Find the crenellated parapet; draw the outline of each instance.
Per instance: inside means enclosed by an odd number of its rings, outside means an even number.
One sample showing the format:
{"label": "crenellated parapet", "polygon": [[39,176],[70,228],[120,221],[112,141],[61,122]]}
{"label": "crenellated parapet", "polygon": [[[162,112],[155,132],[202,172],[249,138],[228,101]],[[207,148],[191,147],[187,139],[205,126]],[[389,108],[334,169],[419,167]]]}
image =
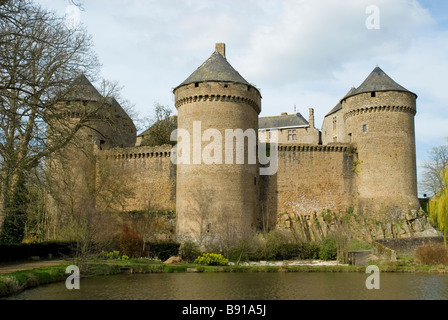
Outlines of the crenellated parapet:
{"label": "crenellated parapet", "polygon": [[149,159],[156,158],[171,158],[172,147],[169,145],[165,145],[163,146],[153,147],[147,146],[127,148],[115,148],[108,150],[102,151],[98,149],[98,154],[105,157],[106,159],[123,160]]}
{"label": "crenellated parapet", "polygon": [[351,144],[338,144],[320,145],[316,145],[305,144],[301,145],[279,145],[278,147],[278,151],[285,152],[289,151],[306,152],[345,152],[349,150],[352,146]]}
{"label": "crenellated parapet", "polygon": [[229,95],[218,95],[220,94],[215,95],[213,94],[209,95],[205,94],[206,95],[200,95],[188,96],[180,99],[176,101],[176,108],[178,108],[185,104],[188,104],[200,102],[211,102],[215,101],[228,102],[240,104],[244,104],[248,105],[256,110],[259,110],[259,106],[256,102],[249,98],[241,96]]}
{"label": "crenellated parapet", "polygon": [[352,110],[348,112],[344,115],[344,119],[345,121],[349,118],[356,115],[373,113],[386,112],[399,112],[408,113],[412,115],[413,117],[416,113],[416,109],[414,107],[406,106],[397,106],[393,105],[393,106],[388,105],[390,106],[373,106],[363,107]]}

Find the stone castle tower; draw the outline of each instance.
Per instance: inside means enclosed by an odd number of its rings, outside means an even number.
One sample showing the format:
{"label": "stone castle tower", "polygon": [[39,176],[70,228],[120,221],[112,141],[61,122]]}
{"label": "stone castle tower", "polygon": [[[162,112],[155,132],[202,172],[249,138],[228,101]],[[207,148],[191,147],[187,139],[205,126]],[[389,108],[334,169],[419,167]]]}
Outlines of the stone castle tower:
{"label": "stone castle tower", "polygon": [[[232,243],[257,230],[291,229],[304,228],[308,240],[318,239],[329,232],[332,223],[328,213],[341,218],[352,212],[362,217],[358,230],[361,237],[410,237],[426,230],[428,224],[418,210],[414,119],[417,95],[402,87],[377,67],[358,88],[352,88],[325,117],[321,130],[315,128],[313,108],[309,108],[309,122],[299,113],[258,118],[261,111],[261,95],[259,90],[243,78],[227,61],[224,44],[217,43],[214,53],[185,80],[173,90],[177,112],[177,149],[173,150],[171,145],[148,146],[136,141],[136,129],[131,120],[117,102],[100,94],[85,77],[80,77],[71,89],[71,96],[60,103],[62,118],[77,124],[81,118],[87,125],[77,134],[79,145],[65,148],[60,152],[66,162],[56,160],[51,168],[55,174],[54,187],[64,196],[56,202],[64,204],[55,210],[63,213],[70,211],[63,197],[83,188],[84,192],[76,192],[77,200],[75,211],[87,212],[89,201],[101,211],[138,214],[152,219],[164,211],[171,212],[159,234],[161,239],[193,240],[201,246]],[[270,137],[271,131],[278,132],[278,169],[273,175],[260,175],[256,143],[251,143],[262,137]],[[112,175],[108,182],[112,190],[119,190],[122,197],[116,207],[99,205],[101,200],[89,198],[100,185],[100,163]],[[69,172],[76,185],[69,190],[64,190]],[[153,239],[158,230],[153,230],[142,236]],[[255,162],[249,160],[255,152]],[[244,153],[243,161],[237,157]]]}
{"label": "stone castle tower", "polygon": [[[255,151],[256,146],[244,141],[245,160],[243,164],[237,163],[236,156],[238,142],[235,138],[226,139],[226,130],[252,131],[255,141],[258,129],[258,116],[261,110],[261,96],[259,90],[245,80],[229,63],[226,58],[224,44],[217,43],[215,52],[194,72],[187,79],[174,89],[175,103],[178,113],[178,129],[188,131],[190,138],[190,164],[177,163],[177,189],[176,194],[177,234],[179,239],[190,238],[204,245],[212,241],[237,239],[256,228],[259,205],[259,167],[257,163],[248,163],[248,152]],[[207,154],[206,146],[219,137],[222,143],[217,153],[209,155],[215,160],[210,162],[202,156]],[[207,133],[207,129],[218,130],[212,139]],[[234,160],[230,163],[225,160],[231,152]],[[202,144],[203,153],[196,148]]]}
{"label": "stone castle tower", "polygon": [[416,113],[416,103],[417,95],[402,87],[394,81],[377,66],[357,89],[353,90],[341,101],[347,141],[356,147],[359,161],[357,180],[357,185],[359,194],[356,206],[359,212],[373,211],[377,212],[386,211],[392,216],[400,212],[405,212],[418,209],[415,143],[414,117]]}

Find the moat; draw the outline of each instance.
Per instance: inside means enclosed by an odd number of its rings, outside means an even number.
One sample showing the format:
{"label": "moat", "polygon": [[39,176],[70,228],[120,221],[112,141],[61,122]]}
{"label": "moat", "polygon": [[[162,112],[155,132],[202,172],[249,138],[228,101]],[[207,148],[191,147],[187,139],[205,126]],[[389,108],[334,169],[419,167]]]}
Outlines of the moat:
{"label": "moat", "polygon": [[448,299],[448,274],[392,273],[380,273],[380,289],[367,289],[365,284],[368,274],[353,272],[344,273],[322,272],[310,273],[306,272],[284,273],[278,273],[165,273],[143,274],[126,274],[111,276],[105,276],[81,279],[80,290],[68,290],[63,282],[46,285],[31,289],[10,297],[7,299],[18,300],[444,300]]}

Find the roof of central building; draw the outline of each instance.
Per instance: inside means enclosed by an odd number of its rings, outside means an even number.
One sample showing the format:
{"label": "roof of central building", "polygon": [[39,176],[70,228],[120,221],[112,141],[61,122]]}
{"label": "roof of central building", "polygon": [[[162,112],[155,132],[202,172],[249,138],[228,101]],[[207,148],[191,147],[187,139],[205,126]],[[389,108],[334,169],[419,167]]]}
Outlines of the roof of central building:
{"label": "roof of central building", "polygon": [[259,129],[280,128],[307,126],[308,126],[309,122],[299,113],[295,114],[284,114],[279,116],[275,116],[259,117]]}
{"label": "roof of central building", "polygon": [[216,44],[216,51],[182,83],[178,87],[189,84],[199,82],[215,81],[220,82],[232,82],[241,83],[245,84],[250,85],[230,64],[225,57],[225,47],[222,43],[220,44]]}

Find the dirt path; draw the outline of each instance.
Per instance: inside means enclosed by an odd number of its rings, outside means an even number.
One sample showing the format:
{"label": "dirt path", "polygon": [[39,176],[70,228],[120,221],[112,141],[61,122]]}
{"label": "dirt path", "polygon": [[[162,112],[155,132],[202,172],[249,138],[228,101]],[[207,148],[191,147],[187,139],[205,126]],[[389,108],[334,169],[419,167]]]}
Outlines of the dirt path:
{"label": "dirt path", "polygon": [[13,272],[23,270],[30,270],[36,268],[51,266],[67,263],[67,261],[63,260],[45,260],[41,261],[19,262],[4,263],[0,263],[0,274],[10,273]]}

